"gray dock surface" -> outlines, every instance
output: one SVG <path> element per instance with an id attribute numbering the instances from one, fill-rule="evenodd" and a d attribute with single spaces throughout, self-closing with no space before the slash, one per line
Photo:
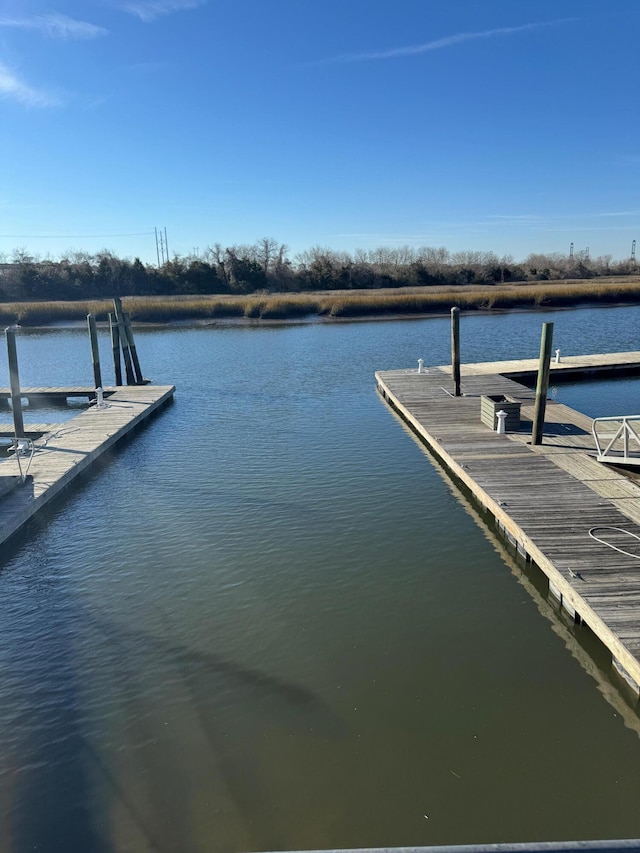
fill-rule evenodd
<path id="1" fill-rule="evenodd" d="M 84 471 L 101 455 L 172 398 L 175 390 L 174 386 L 143 385 L 110 389 L 103 408 L 93 406 L 62 424 L 25 425 L 25 433 L 43 432 L 34 443 L 35 451 L 30 461 L 28 456 L 22 456 L 19 463 L 13 456 L 0 460 L 0 478 L 13 483 L 20 475 L 20 466 L 24 472 L 28 468 L 28 480 L 8 490 L 0 500 L 0 543 L 4 542 L 32 518 L 34 514 Z M 63 393 L 68 389 L 55 389 Z"/>
<path id="2" fill-rule="evenodd" d="M 640 558 L 640 542 L 628 533 L 640 535 L 640 483 L 619 470 L 596 461 L 590 418 L 550 399 L 547 404 L 543 445 L 530 445 L 535 393 L 502 373 L 522 373 L 523 361 L 466 366 L 462 371 L 462 397 L 451 397 L 451 368 L 432 368 L 424 375 L 415 370 L 377 371 L 378 389 L 454 476 L 466 486 L 478 502 L 494 516 L 507 537 L 548 576 L 550 588 L 569 612 L 585 622 L 612 654 L 614 664 L 637 693 L 640 682 Z M 515 432 L 499 435 L 480 421 L 481 395 L 508 395 L 521 401 L 521 427 Z M 640 352 L 582 358 L 581 370 L 589 370 L 605 361 L 607 370 L 637 362 L 640 369 Z M 620 553 L 588 535 L 596 527 L 596 535 L 630 554 Z"/>
<path id="3" fill-rule="evenodd" d="M 625 375 L 632 375 L 640 373 L 640 351 L 575 356 L 560 354 L 560 361 L 556 363 L 555 358 L 551 358 L 550 369 L 552 381 L 585 377 Z M 498 374 L 525 380 L 533 379 L 537 375 L 538 365 L 538 358 L 493 362 L 470 363 L 461 365 L 461 375 L 475 375 Z M 440 368 L 451 373 L 450 365 Z"/>
<path id="4" fill-rule="evenodd" d="M 86 398 L 92 401 L 97 395 L 94 387 L 82 386 L 42 387 L 24 387 L 20 389 L 20 397 L 28 400 L 31 405 L 55 403 L 64 405 L 68 398 Z M 9 407 L 11 392 L 9 388 L 3 387 L 0 390 L 0 403 Z M 114 392 L 113 388 L 104 389 L 105 397 Z"/>

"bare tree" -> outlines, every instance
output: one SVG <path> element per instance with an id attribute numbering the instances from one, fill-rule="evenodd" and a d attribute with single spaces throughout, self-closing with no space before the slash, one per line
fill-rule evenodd
<path id="1" fill-rule="evenodd" d="M 255 246 L 255 252 L 256 260 L 261 264 L 265 277 L 270 273 L 277 260 L 278 256 L 283 248 L 274 238 L 266 237 L 259 240 Z"/>

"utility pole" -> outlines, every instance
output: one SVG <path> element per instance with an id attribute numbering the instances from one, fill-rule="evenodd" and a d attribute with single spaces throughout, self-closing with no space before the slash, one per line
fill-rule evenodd
<path id="1" fill-rule="evenodd" d="M 636 256 L 636 241 L 637 240 L 633 239 L 631 249 L 631 259 L 635 264 Z"/>
<path id="2" fill-rule="evenodd" d="M 570 244 L 570 249 L 569 256 L 570 260 L 572 260 L 574 256 L 574 244 L 572 241 Z"/>
<path id="3" fill-rule="evenodd" d="M 155 230 L 156 246 L 158 267 L 169 261 L 169 257 L 167 235 L 167 230 L 165 225 L 164 230 L 164 237 L 162 228 L 160 232 L 156 226 Z"/>

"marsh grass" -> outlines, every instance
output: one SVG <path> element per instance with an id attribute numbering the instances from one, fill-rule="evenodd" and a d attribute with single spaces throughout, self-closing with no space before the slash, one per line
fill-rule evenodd
<path id="1" fill-rule="evenodd" d="M 288 319 L 307 316 L 320 313 L 320 305 L 318 299 L 309 297 L 295 298 L 281 298 L 275 297 L 267 300 L 262 306 L 260 315 L 261 319 L 269 320 L 284 319 Z"/>
<path id="2" fill-rule="evenodd" d="M 379 296 L 374 294 L 339 296 L 331 301 L 329 314 L 335 317 L 351 317 L 390 314 L 423 314 L 448 312 L 453 304 L 464 310 L 506 310 L 522 308 L 561 307 L 579 304 L 613 304 L 621 302 L 640 303 L 640 279 L 630 282 L 610 284 L 606 283 L 563 283 L 501 288 L 496 286 L 483 289 L 466 290 L 462 288 L 452 292 L 389 295 Z"/>
<path id="3" fill-rule="evenodd" d="M 111 302 L 100 300 L 88 300 L 75 302 L 58 302 L 54 301 L 42 302 L 28 302 L 0 303 L 0 324 L 10 325 L 14 324 L 33 326 L 78 320 L 86 320 L 87 314 L 92 313 L 98 317 L 104 316 L 110 310 L 114 310 Z"/>
<path id="4" fill-rule="evenodd" d="M 159 297 L 125 297 L 122 304 L 135 322 L 158 323 L 195 320 L 203 321 L 230 318 L 244 318 L 262 320 L 284 320 L 309 316 L 325 316 L 338 319 L 379 316 L 404 316 L 445 313 L 455 304 L 463 310 L 503 310 L 548 307 L 563 307 L 582 304 L 640 303 L 640 276 L 635 276 L 622 280 L 618 279 L 509 285 L 413 288 L 366 291 L 336 291 L 289 294 L 272 294 Z M 0 323 L 33 326 L 84 320 L 89 312 L 103 322 L 113 308 L 110 300 L 87 300 L 75 302 L 32 302 L 0 303 Z"/>
<path id="5" fill-rule="evenodd" d="M 123 299 L 123 309 L 130 313 L 132 320 L 136 322 L 159 323 L 165 323 L 177 320 L 241 317 L 245 314 L 245 300 L 236 298 L 231 299 L 222 297 L 202 297 L 196 296 L 192 298 L 184 297 L 173 298 L 169 297 L 129 297 Z"/>

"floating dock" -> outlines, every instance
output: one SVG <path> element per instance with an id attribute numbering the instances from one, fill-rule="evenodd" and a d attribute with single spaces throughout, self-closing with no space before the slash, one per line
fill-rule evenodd
<path id="1" fill-rule="evenodd" d="M 62 424 L 25 424 L 25 434 L 32 442 L 18 460 L 13 453 L 0 461 L 0 544 L 12 536 L 44 506 L 90 466 L 101 455 L 172 399 L 175 390 L 174 386 L 156 386 L 149 384 L 104 389 L 104 406 L 93 405 Z M 93 388 L 21 389 L 21 396 L 35 400 L 38 395 L 43 402 L 55 398 L 61 402 L 70 397 L 96 398 Z M 13 426 L 7 424 L 0 427 L 0 436 L 13 437 Z"/>
<path id="2" fill-rule="evenodd" d="M 414 370 L 379 371 L 375 374 L 379 391 L 455 478 L 465 485 L 478 503 L 494 516 L 505 538 L 529 561 L 533 561 L 548 578 L 550 590 L 576 622 L 585 622 L 610 652 L 615 670 L 623 677 L 637 698 L 640 694 L 640 480 L 633 480 L 623 471 L 596 461 L 591 418 L 552 400 L 547 401 L 543 443 L 534 447 L 530 443 L 536 393 L 510 377 L 531 378 L 536 374 L 537 360 L 465 365 L 461 367 L 463 397 L 452 397 L 452 367 L 434 367 L 425 372 Z M 561 376 L 640 374 L 640 352 L 562 358 L 560 364 L 551 364 L 551 383 Z M 520 425 L 515 431 L 500 435 L 481 421 L 481 398 L 494 397 L 520 402 Z"/>
<path id="3" fill-rule="evenodd" d="M 66 405 L 69 399 L 93 401 L 96 399 L 96 389 L 92 387 L 78 386 L 68 387 L 29 387 L 20 389 L 20 397 L 28 401 L 29 406 Z M 10 409 L 11 390 L 7 388 L 0 388 L 0 405 Z M 105 389 L 105 397 L 113 393 L 116 389 Z"/>
<path id="4" fill-rule="evenodd" d="M 549 366 L 552 382 L 570 381 L 582 378 L 605 378 L 640 374 L 640 351 L 630 351 L 617 353 L 576 356 L 560 356 L 559 362 L 552 358 Z M 462 364 L 461 375 L 475 375 L 498 374 L 526 382 L 536 379 L 539 362 L 538 358 L 506 361 Z M 440 369 L 451 374 L 451 368 L 446 366 Z"/>

